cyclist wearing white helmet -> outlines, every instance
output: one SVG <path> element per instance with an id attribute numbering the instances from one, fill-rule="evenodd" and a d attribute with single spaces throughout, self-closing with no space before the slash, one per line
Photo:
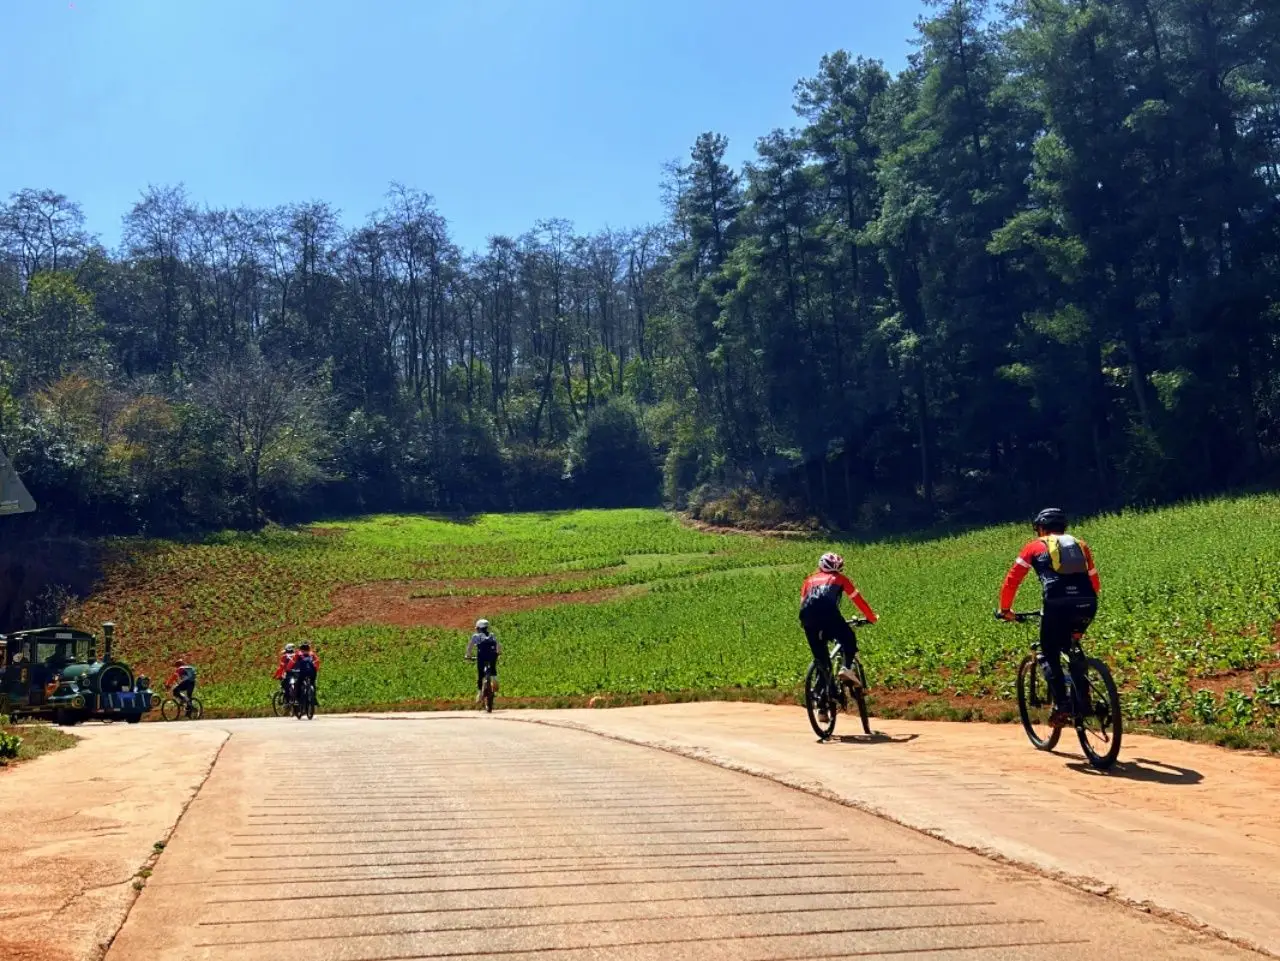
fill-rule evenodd
<path id="1" fill-rule="evenodd" d="M 488 620 L 482 618 L 475 623 L 475 631 L 469 642 L 465 655 L 469 660 L 474 649 L 477 666 L 477 702 L 482 695 L 483 681 L 487 668 L 492 679 L 492 686 L 495 693 L 498 689 L 497 662 L 502 649 L 496 637 L 492 632 Z"/>
<path id="2" fill-rule="evenodd" d="M 837 640 L 840 646 L 843 665 L 838 676 L 843 680 L 856 684 L 860 681 L 851 668 L 853 656 L 857 651 L 855 632 L 841 614 L 840 606 L 841 596 L 846 593 L 869 622 L 874 623 L 879 619 L 852 581 L 843 573 L 844 559 L 838 554 L 829 551 L 820 558 L 817 570 L 806 579 L 802 585 L 799 617 L 819 670 L 826 674 L 829 654 L 825 644 L 832 639 Z M 820 720 L 826 723 L 825 710 Z"/>
<path id="3" fill-rule="evenodd" d="M 286 690 L 286 679 L 288 667 L 294 657 L 295 651 L 295 645 L 291 642 L 285 645 L 279 657 L 277 668 L 274 675 L 275 679 L 280 682 L 282 691 Z"/>

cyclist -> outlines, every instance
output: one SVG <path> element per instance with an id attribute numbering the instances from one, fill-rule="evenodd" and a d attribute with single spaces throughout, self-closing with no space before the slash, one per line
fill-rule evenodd
<path id="1" fill-rule="evenodd" d="M 316 694 L 316 699 L 318 704 L 318 673 L 320 666 L 320 660 L 311 647 L 310 643 L 304 641 L 290 659 L 285 668 L 285 674 L 294 673 L 300 681 L 308 678 L 312 683 L 312 689 Z"/>
<path id="2" fill-rule="evenodd" d="M 470 639 L 465 656 L 469 660 L 474 649 L 477 666 L 477 689 L 476 702 L 483 696 L 483 681 L 487 667 L 491 677 L 493 691 L 496 693 L 498 689 L 497 664 L 501 650 L 501 646 L 496 637 L 491 631 L 489 621 L 482 618 L 475 623 L 475 632 Z"/>
<path id="3" fill-rule="evenodd" d="M 282 692 L 287 699 L 288 695 L 287 678 L 288 665 L 295 653 L 295 645 L 291 642 L 285 645 L 279 657 L 277 667 L 274 674 L 274 678 L 280 682 Z"/>
<path id="4" fill-rule="evenodd" d="M 196 683 L 196 668 L 192 665 L 188 664 L 183 657 L 179 657 L 175 662 L 173 671 L 166 683 L 166 687 L 170 688 L 171 694 L 178 703 L 183 705 L 189 713 L 192 699 Z"/>
<path id="5" fill-rule="evenodd" d="M 869 622 L 874 623 L 879 619 L 850 579 L 843 574 L 844 560 L 840 554 L 829 552 L 821 555 L 817 570 L 806 578 L 801 588 L 799 618 L 824 683 L 829 682 L 829 652 L 825 646 L 827 641 L 833 639 L 839 642 L 843 665 L 838 674 L 839 679 L 855 684 L 859 683 L 858 675 L 852 670 L 852 658 L 857 649 L 855 632 L 840 613 L 841 594 L 846 594 Z M 824 707 L 819 714 L 821 724 L 829 720 Z"/>
<path id="6" fill-rule="evenodd" d="M 1034 570 L 1042 583 L 1043 602 L 1039 641 L 1041 652 L 1048 664 L 1049 682 L 1056 709 L 1049 720 L 1054 727 L 1062 727 L 1070 722 L 1070 709 L 1067 701 L 1060 657 L 1070 646 L 1074 637 L 1082 635 L 1095 618 L 1098 608 L 1099 576 L 1090 548 L 1084 541 L 1066 533 L 1068 516 L 1060 508 L 1045 508 L 1034 518 L 1033 525 L 1036 537 L 1023 548 L 1005 578 L 1000 597 L 1000 616 L 1007 620 L 1013 619 L 1012 607 L 1019 587 L 1029 571 Z"/>

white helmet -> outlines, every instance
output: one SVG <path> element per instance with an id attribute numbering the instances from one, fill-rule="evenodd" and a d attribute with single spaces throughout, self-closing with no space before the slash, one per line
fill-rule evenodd
<path id="1" fill-rule="evenodd" d="M 488 620 L 482 618 L 477 621 L 475 627 L 476 631 L 483 632 L 488 632 L 490 625 Z"/>
<path id="2" fill-rule="evenodd" d="M 822 555 L 819 562 L 819 567 L 823 572 L 832 573 L 838 573 L 842 571 L 844 567 L 844 560 L 842 556 L 833 552 L 829 552 Z"/>
<path id="3" fill-rule="evenodd" d="M 289 654 L 294 653 L 295 649 L 295 645 L 290 642 L 285 645 L 284 649 L 284 653 Z"/>

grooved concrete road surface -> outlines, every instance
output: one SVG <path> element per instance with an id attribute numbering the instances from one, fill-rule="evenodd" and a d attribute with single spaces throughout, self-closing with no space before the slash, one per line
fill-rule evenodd
<path id="1" fill-rule="evenodd" d="M 389 720 L 320 717 L 311 724 L 289 721 L 237 722 L 210 776 L 190 806 L 108 954 L 107 961 L 270 961 L 286 957 L 322 961 L 393 961 L 485 957 L 555 961 L 616 958 L 661 960 L 891 958 L 976 959 L 1253 958 L 1256 954 L 980 857 L 866 814 L 747 775 L 582 732 L 476 715 Z"/>

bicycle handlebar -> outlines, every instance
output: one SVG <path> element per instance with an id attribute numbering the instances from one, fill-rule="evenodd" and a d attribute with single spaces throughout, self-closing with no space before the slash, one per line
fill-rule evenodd
<path id="1" fill-rule="evenodd" d="M 1032 620 L 1040 619 L 1042 616 L 1042 611 L 1027 611 L 1023 612 L 1013 612 L 1013 622 L 1022 623 Z M 994 614 L 995 619 L 999 621 L 1004 621 L 1005 619 L 998 610 Z"/>

